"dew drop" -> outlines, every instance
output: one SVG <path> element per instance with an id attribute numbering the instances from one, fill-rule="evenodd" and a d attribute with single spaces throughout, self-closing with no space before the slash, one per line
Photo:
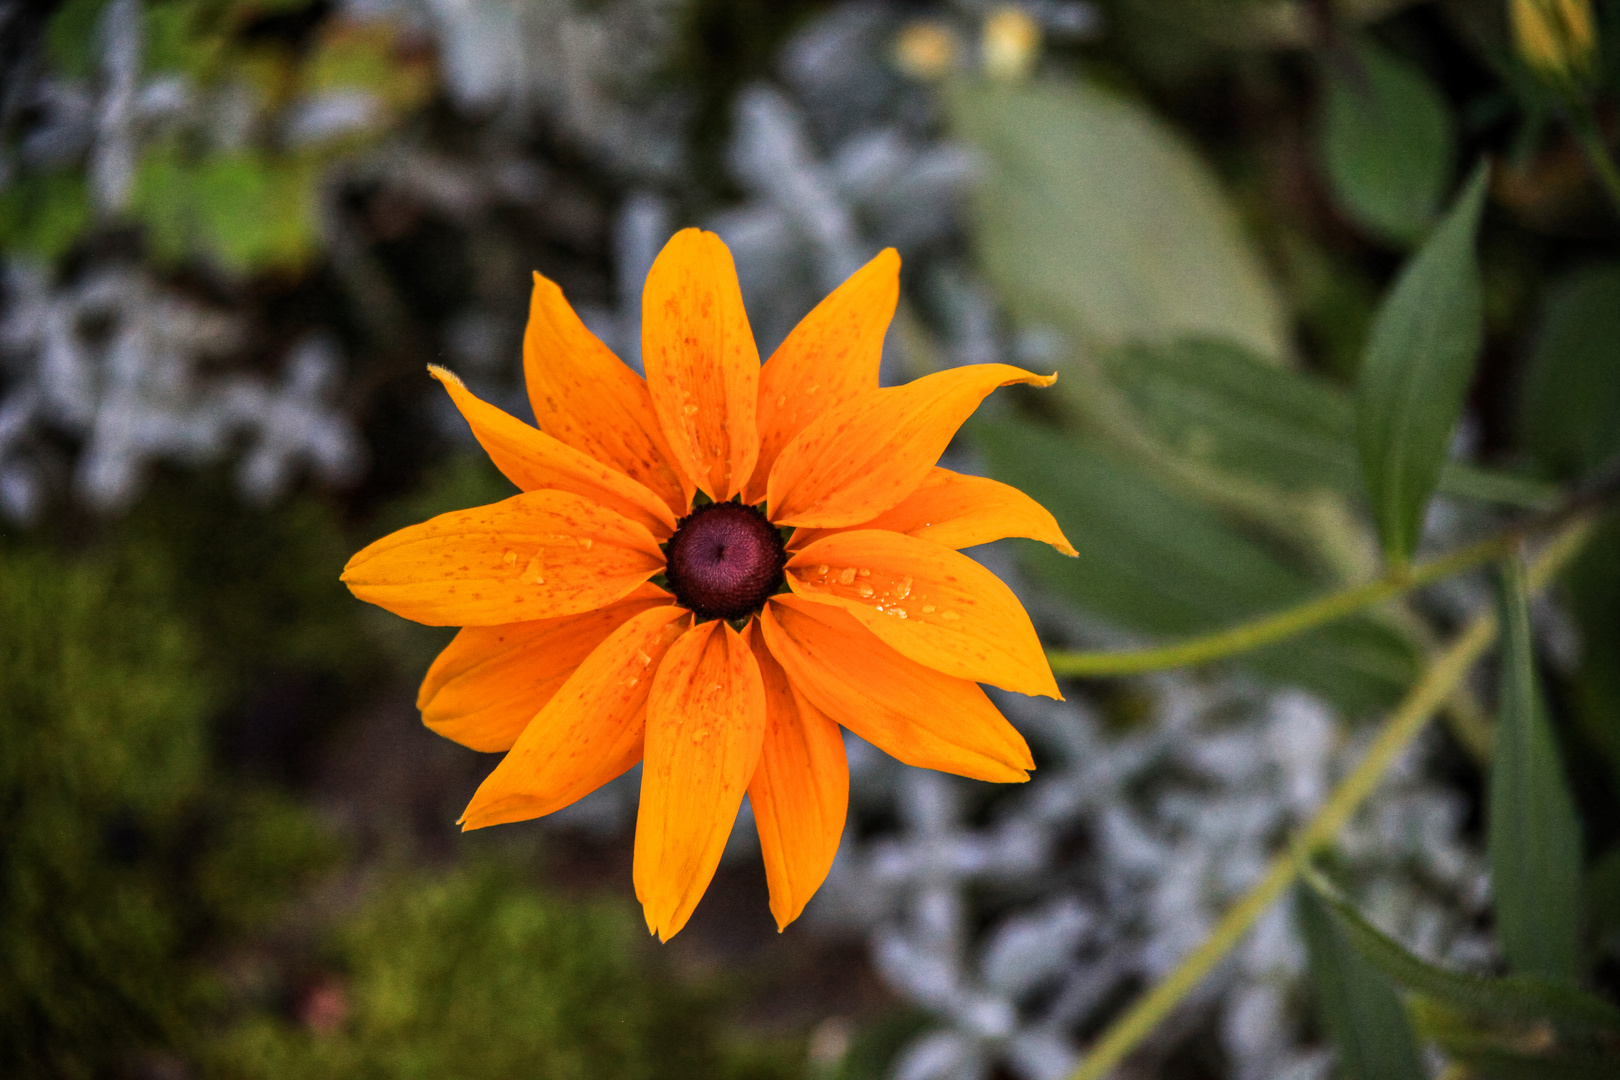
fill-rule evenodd
<path id="1" fill-rule="evenodd" d="M 587 537 L 581 539 L 581 545 L 583 549 L 588 551 L 592 549 L 594 545 L 594 539 Z"/>
<path id="2" fill-rule="evenodd" d="M 848 585 L 854 582 L 856 575 L 856 570 L 852 567 L 846 567 L 839 573 L 839 581 L 843 584 Z"/>
<path id="3" fill-rule="evenodd" d="M 830 568 L 828 564 L 819 564 L 817 568 L 817 572 L 820 577 L 824 578 L 828 575 Z"/>
<path id="4" fill-rule="evenodd" d="M 683 407 L 683 413 L 687 416 L 694 416 L 699 411 L 699 407 L 694 404 L 688 404 Z"/>
<path id="5" fill-rule="evenodd" d="M 811 394 L 816 393 L 819 389 L 819 383 L 812 384 L 807 388 L 805 392 Z"/>
<path id="6" fill-rule="evenodd" d="M 779 409 L 786 405 L 788 399 L 786 394 L 781 394 L 776 401 L 776 405 Z"/>
<path id="7" fill-rule="evenodd" d="M 625 680 L 624 685 L 628 688 L 632 689 L 638 685 L 640 681 L 640 676 L 632 675 Z"/>
<path id="8" fill-rule="evenodd" d="M 908 611 L 903 608 L 894 608 L 894 612 L 900 620 L 904 620 L 908 618 Z"/>
<path id="9" fill-rule="evenodd" d="M 913 583 L 913 578 L 905 575 L 902 579 L 895 593 L 897 599 L 906 599 L 910 594 Z"/>
<path id="10" fill-rule="evenodd" d="M 503 560 L 505 565 L 509 568 L 515 567 L 518 556 L 516 551 L 512 549 L 507 549 L 504 553 Z"/>
<path id="11" fill-rule="evenodd" d="M 637 657 L 640 661 L 644 669 L 650 666 L 652 662 L 652 658 L 645 651 L 637 649 Z"/>
<path id="12" fill-rule="evenodd" d="M 958 621 L 961 617 L 959 613 L 952 611 L 946 611 L 941 614 L 941 619 L 945 621 Z"/>
<path id="13" fill-rule="evenodd" d="M 929 614 L 936 611 L 936 607 L 930 604 L 928 605 L 923 605 L 921 609 L 922 613 Z"/>
<path id="14" fill-rule="evenodd" d="M 875 594 L 873 588 L 869 585 L 862 583 L 857 590 L 858 594 L 863 598 L 870 597 Z"/>
<path id="15" fill-rule="evenodd" d="M 698 728 L 691 734 L 691 739 L 694 744 L 701 743 L 709 736 L 710 732 L 708 728 Z"/>
<path id="16" fill-rule="evenodd" d="M 869 568 L 860 568 L 857 574 L 861 577 L 868 577 L 872 574 Z"/>

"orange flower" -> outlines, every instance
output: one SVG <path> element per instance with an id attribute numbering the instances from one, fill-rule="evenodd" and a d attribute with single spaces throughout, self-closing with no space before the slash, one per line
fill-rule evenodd
<path id="1" fill-rule="evenodd" d="M 476 398 L 449 372 L 432 367 L 494 462 L 523 492 L 493 505 L 445 514 L 378 540 L 351 558 L 342 578 L 356 596 L 417 622 L 464 627 L 428 671 L 418 700 L 428 727 L 475 750 L 507 752 L 465 809 L 464 829 L 527 819 L 559 810 L 644 761 L 633 882 L 651 930 L 666 940 L 685 924 L 713 874 L 745 792 L 758 824 L 773 913 L 780 928 L 795 919 L 828 872 L 844 825 L 849 784 L 839 724 L 908 764 L 994 781 L 1023 781 L 1034 764 L 1025 743 L 976 683 L 1058 698 L 1058 690 L 1027 614 L 1002 582 L 956 550 L 1007 536 L 1032 537 L 1074 554 L 1051 515 L 1024 494 L 995 481 L 948 472 L 934 464 L 968 414 L 997 386 L 1054 381 L 997 363 L 946 370 L 891 389 L 877 387 L 882 341 L 897 302 L 899 256 L 886 249 L 808 314 L 766 364 L 760 365 L 729 252 L 717 236 L 690 228 L 674 236 L 651 268 L 644 295 L 645 382 L 586 330 L 553 283 L 536 275 L 523 356 L 538 430 Z"/>

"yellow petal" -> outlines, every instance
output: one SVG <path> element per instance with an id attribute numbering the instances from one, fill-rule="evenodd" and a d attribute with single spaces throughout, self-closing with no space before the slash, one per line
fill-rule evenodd
<path id="1" fill-rule="evenodd" d="M 827 716 L 904 763 L 979 779 L 1000 782 L 1022 782 L 1035 765 L 1024 740 L 973 682 L 953 678 L 911 661 L 877 639 L 845 611 L 790 595 L 778 595 L 769 602 L 759 618 L 768 648 L 781 664 L 795 690 Z"/>
<path id="2" fill-rule="evenodd" d="M 741 491 L 754 469 L 758 451 L 756 415 L 760 363 L 729 250 L 715 234 L 686 228 L 672 238 L 655 261 L 646 281 L 643 304 L 643 360 L 654 409 L 675 461 L 691 482 L 719 502 Z"/>
<path id="3" fill-rule="evenodd" d="M 580 494 L 647 527 L 657 537 L 667 537 L 675 530 L 676 518 L 667 503 L 637 481 L 475 397 L 452 372 L 431 364 L 428 371 L 445 386 L 476 437 L 501 472 L 523 491 L 554 489 Z"/>
<path id="4" fill-rule="evenodd" d="M 685 514 L 693 488 L 682 484 L 654 412 L 646 382 L 619 359 L 584 326 L 554 283 L 535 273 L 529 321 L 524 337 L 524 366 L 529 395 L 539 427 L 549 435 L 604 464 L 612 466 L 656 493 L 678 514 Z"/>
<path id="5" fill-rule="evenodd" d="M 767 487 L 771 520 L 780 525 L 838 527 L 864 522 L 895 506 L 919 487 L 962 423 L 994 388 L 1015 383 L 1050 385 L 1056 376 L 1043 377 L 1003 364 L 970 365 L 931 374 L 903 386 L 873 390 L 828 411 L 806 426 L 783 450 L 772 468 Z"/>
<path id="6" fill-rule="evenodd" d="M 578 495 L 553 489 L 524 493 L 490 505 L 445 514 L 378 539 L 351 558 L 341 577 L 356 597 L 415 621 L 432 625 L 492 625 L 577 614 L 620 600 L 663 568 L 663 557 L 652 534 L 643 526 Z"/>
<path id="7" fill-rule="evenodd" d="M 796 919 L 826 877 L 837 852 L 847 813 L 849 777 L 840 728 L 793 689 L 784 671 L 765 646 L 762 636 L 751 623 L 747 635 L 763 680 L 767 722 L 759 763 L 747 789 L 760 839 L 769 890 L 771 910 L 780 930 Z"/>
<path id="8" fill-rule="evenodd" d="M 768 473 L 783 447 L 809 423 L 824 412 L 865 392 L 877 389 L 883 341 L 898 300 L 900 259 L 894 248 L 885 249 L 830 294 L 802 320 L 761 369 L 758 414 L 760 451 L 745 501 L 756 504 L 765 498 Z"/>
<path id="9" fill-rule="evenodd" d="M 646 703 L 657 665 L 690 622 L 688 612 L 667 604 L 633 615 L 594 649 L 525 728 L 510 751 L 479 787 L 461 819 L 465 830 L 534 818 L 563 808 L 626 771 L 641 758 Z"/>
<path id="10" fill-rule="evenodd" d="M 435 732 L 480 752 L 502 752 L 510 749 L 524 729 L 592 651 L 629 618 L 651 608 L 671 604 L 674 597 L 650 584 L 643 584 L 624 600 L 584 614 L 495 626 L 472 626 L 462 629 L 431 665 L 417 697 L 424 723 Z"/>
<path id="11" fill-rule="evenodd" d="M 961 474 L 935 466 L 919 488 L 893 508 L 851 529 L 878 529 L 902 533 L 955 549 L 976 546 L 1009 537 L 1023 537 L 1047 543 L 1068 556 L 1077 555 L 1051 514 L 1032 498 L 1015 488 L 991 479 Z M 830 534 L 830 530 L 800 529 L 793 534 L 790 547 L 797 551 Z"/>
<path id="12" fill-rule="evenodd" d="M 853 530 L 831 534 L 795 554 L 787 564 L 787 580 L 793 592 L 806 599 L 841 607 L 884 642 L 907 657 L 942 673 L 1022 693 L 1061 698 L 1038 637 L 1018 598 L 987 569 L 958 552 L 907 535 L 879 530 Z"/>
<path id="13" fill-rule="evenodd" d="M 644 766 L 635 840 L 633 878 L 650 930 L 666 941 L 684 926 L 712 877 L 760 755 L 766 720 L 764 692 L 759 669 L 747 644 L 724 621 L 714 620 L 691 629 L 674 645 L 659 666 L 648 703 Z"/>

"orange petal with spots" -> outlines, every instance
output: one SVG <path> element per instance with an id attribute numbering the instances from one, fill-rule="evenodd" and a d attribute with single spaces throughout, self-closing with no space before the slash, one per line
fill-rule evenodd
<path id="1" fill-rule="evenodd" d="M 758 414 L 760 453 L 745 500 L 753 504 L 765 499 L 768 473 L 784 446 L 811 421 L 824 412 L 864 392 L 877 389 L 884 338 L 898 301 L 900 259 L 894 248 L 885 249 L 830 294 L 802 320 L 761 369 Z"/>
<path id="2" fill-rule="evenodd" d="M 839 846 L 847 812 L 849 777 L 840 727 L 794 690 L 781 666 L 764 645 L 763 635 L 751 623 L 746 633 L 763 680 L 767 721 L 759 763 L 747 789 L 758 831 L 769 890 L 771 910 L 780 930 L 796 919 L 827 876 Z"/>
<path id="3" fill-rule="evenodd" d="M 574 493 L 552 490 L 523 493 L 494 504 L 448 513 L 380 538 L 351 558 L 341 577 L 356 597 L 409 619 L 430 625 L 492 625 L 577 614 L 620 600 L 664 567 L 658 544 L 646 527 Z"/>
<path id="4" fill-rule="evenodd" d="M 919 487 L 961 425 L 989 393 L 1000 386 L 1023 382 L 1046 387 L 1056 376 L 1039 376 L 1001 363 L 965 366 L 924 376 L 904 386 L 872 390 L 821 415 L 796 436 L 776 459 L 767 484 L 770 518 L 779 525 L 834 527 L 853 525 L 891 509 Z"/>
<path id="5" fill-rule="evenodd" d="M 646 583 L 623 600 L 584 614 L 495 626 L 464 627 L 431 665 L 420 690 L 417 703 L 427 727 L 478 752 L 502 752 L 510 749 L 524 729 L 596 647 L 635 614 L 674 602 L 668 592 Z"/>
<path id="6" fill-rule="evenodd" d="M 813 601 L 841 607 L 884 642 L 906 657 L 945 674 L 1022 693 L 1062 699 L 1036 632 L 1016 595 L 989 570 L 958 552 L 907 535 L 879 530 L 856 530 L 832 534 L 795 554 L 787 563 L 787 580 L 794 594 Z"/>
<path id="7" fill-rule="evenodd" d="M 679 514 L 686 512 L 692 488 L 682 485 L 660 428 L 645 381 L 619 359 L 583 325 L 556 284 L 535 273 L 529 320 L 523 343 L 526 384 L 538 426 L 554 438 L 621 472 L 654 492 Z"/>
<path id="8" fill-rule="evenodd" d="M 625 771 L 641 760 L 646 704 L 658 663 L 691 622 L 688 612 L 666 604 L 634 614 L 595 648 L 528 724 L 511 749 L 480 786 L 461 818 L 464 830 L 529 819 L 561 810 Z"/>
<path id="9" fill-rule="evenodd" d="M 687 478 L 717 501 L 723 501 L 742 490 L 754 468 L 759 448 L 756 421 L 760 363 L 729 250 L 715 234 L 687 228 L 674 235 L 654 262 L 646 281 L 643 302 L 643 360 L 654 409 L 675 461 Z"/>
<path id="10" fill-rule="evenodd" d="M 646 526 L 655 536 L 666 537 L 673 533 L 677 520 L 669 505 L 641 483 L 550 436 L 474 396 L 456 375 L 441 367 L 430 365 L 429 370 L 446 388 L 479 442 L 502 473 L 523 491 L 554 489 L 580 494 Z"/>
<path id="11" fill-rule="evenodd" d="M 726 623 L 716 619 L 693 628 L 678 640 L 659 665 L 649 698 L 641 795 L 634 845 L 633 879 L 650 930 L 666 941 L 684 926 L 713 876 L 759 758 L 766 722 L 765 693 L 759 669 L 748 644 Z"/>
<path id="12" fill-rule="evenodd" d="M 768 648 L 781 664 L 795 690 L 826 715 L 885 752 L 907 764 L 994 782 L 1022 782 L 1034 765 L 1026 743 L 975 683 L 945 675 L 912 661 L 877 639 L 846 611 L 791 595 L 778 595 L 769 602 L 759 618 Z"/>
<path id="13" fill-rule="evenodd" d="M 1022 537 L 1045 542 L 1068 556 L 1077 555 L 1051 514 L 1032 498 L 1015 488 L 991 479 L 961 474 L 935 466 L 919 488 L 893 508 L 851 529 L 880 529 L 908 535 L 954 549 L 976 546 L 1009 537 Z M 797 551 L 832 533 L 828 530 L 800 529 L 791 538 L 791 547 Z"/>

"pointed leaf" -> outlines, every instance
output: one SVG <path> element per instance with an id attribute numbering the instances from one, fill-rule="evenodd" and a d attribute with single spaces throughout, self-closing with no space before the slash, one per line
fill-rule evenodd
<path id="1" fill-rule="evenodd" d="M 1433 222 L 1452 174 L 1456 138 L 1450 109 L 1420 68 L 1368 40 L 1344 54 L 1328 54 L 1319 147 L 1333 197 L 1352 219 L 1378 236 L 1406 246 L 1418 239 Z"/>
<path id="2" fill-rule="evenodd" d="M 1352 947 L 1326 907 L 1320 903 L 1309 888 L 1301 886 L 1295 892 L 1296 911 L 1307 948 L 1309 971 L 1319 1014 L 1337 1053 L 1340 1074 L 1346 1080 L 1424 1080 L 1426 1075 L 1410 1025 L 1398 996 L 1388 980 Z"/>
<path id="3" fill-rule="evenodd" d="M 1301 866 L 1301 878 L 1338 919 L 1352 945 L 1368 961 L 1404 988 L 1466 1013 L 1519 1022 L 1557 1021 L 1559 1026 L 1620 1033 L 1620 1009 L 1602 999 L 1578 989 L 1533 976 L 1517 975 L 1500 978 L 1486 978 L 1453 972 L 1418 958 L 1366 920 L 1357 909 L 1310 865 Z"/>
<path id="4" fill-rule="evenodd" d="M 1502 602 L 1502 658 L 1496 745 L 1489 784 L 1488 843 L 1494 889 L 1497 933 L 1512 970 L 1572 983 L 1579 981 L 1582 965 L 1579 954 L 1582 848 L 1580 826 L 1557 747 L 1538 688 L 1524 569 L 1516 557 L 1503 563 Z"/>
<path id="5" fill-rule="evenodd" d="M 1396 563 L 1408 561 L 1416 547 L 1428 503 L 1433 493 L 1467 392 L 1482 339 L 1482 289 L 1473 245 L 1486 193 L 1487 168 L 1479 167 L 1446 218 L 1400 274 L 1376 317 L 1358 379 L 1356 428 L 1366 487 L 1386 554 Z"/>

